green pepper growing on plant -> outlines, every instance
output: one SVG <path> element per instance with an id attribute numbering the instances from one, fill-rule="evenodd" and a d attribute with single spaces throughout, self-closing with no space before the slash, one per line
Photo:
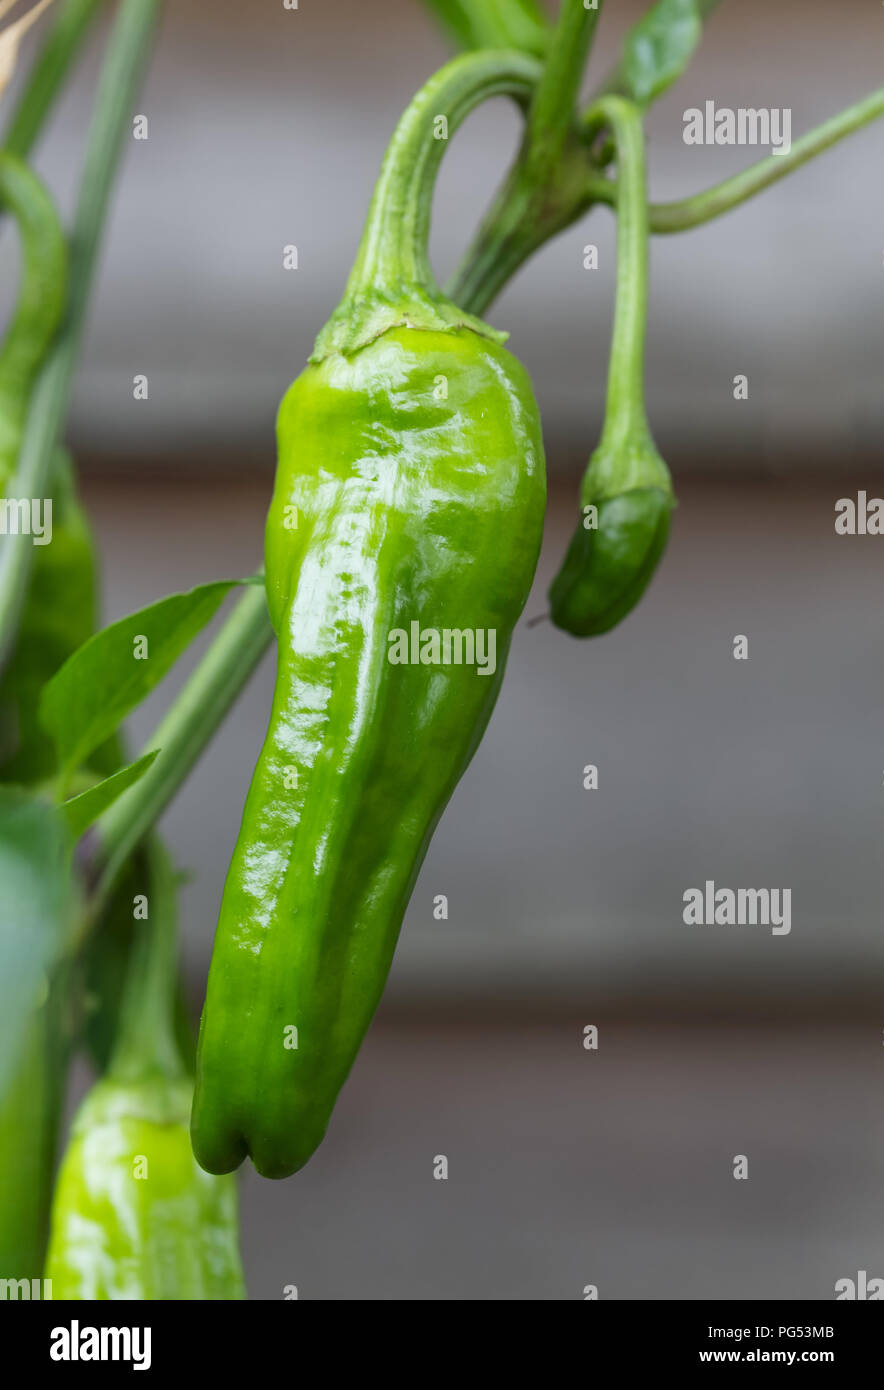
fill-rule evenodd
<path id="1" fill-rule="evenodd" d="M 249 1154 L 260 1174 L 280 1179 L 304 1165 L 319 1144 L 383 990 L 405 908 L 436 823 L 480 741 L 499 692 L 511 634 L 529 593 L 540 545 L 546 496 L 540 422 L 527 375 L 492 330 L 445 299 L 435 286 L 425 250 L 434 174 L 446 144 L 433 135 L 440 112 L 453 128 L 478 102 L 495 93 L 529 94 L 537 68 L 521 56 L 477 54 L 454 60 L 420 92 L 401 120 L 384 163 L 345 298 L 318 340 L 310 364 L 285 395 L 278 417 L 279 462 L 266 531 L 266 592 L 279 647 L 277 680 L 269 728 L 251 785 L 224 892 L 200 1034 L 192 1132 L 197 1159 L 212 1173 L 230 1172 Z"/>
<path id="2" fill-rule="evenodd" d="M 648 233 L 644 144 L 641 115 L 636 105 L 613 95 L 598 102 L 599 113 L 614 131 L 618 157 L 616 305 L 610 359 L 605 420 L 601 440 L 590 461 L 580 489 L 581 519 L 550 593 L 552 622 L 577 637 L 595 636 L 609 631 L 635 607 L 651 580 L 666 544 L 674 498 L 669 472 L 654 443 L 644 405 L 643 368 L 647 290 Z"/>
<path id="3" fill-rule="evenodd" d="M 94 1086 L 78 1112 L 56 1186 L 46 1270 L 55 1299 L 233 1300 L 245 1297 L 236 1226 L 236 1193 L 233 1179 L 211 1177 L 197 1165 L 191 1149 L 188 1126 L 192 1089 L 175 1037 L 176 938 L 174 873 L 166 854 L 155 841 L 150 846 L 151 882 L 148 923 L 132 957 L 121 1025 L 108 1073 Z"/>

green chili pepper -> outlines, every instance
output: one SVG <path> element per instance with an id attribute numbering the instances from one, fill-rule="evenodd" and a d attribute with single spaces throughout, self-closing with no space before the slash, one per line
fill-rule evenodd
<path id="1" fill-rule="evenodd" d="M 158 842 L 150 846 L 151 867 L 150 922 L 133 955 L 121 1029 L 108 1074 L 90 1092 L 76 1117 L 56 1187 L 46 1271 L 54 1299 L 229 1300 L 245 1297 L 237 1239 L 235 1182 L 229 1178 L 214 1178 L 202 1171 L 192 1155 L 188 1126 L 193 1087 L 177 1051 L 174 1022 L 175 950 L 174 874 Z"/>
<path id="2" fill-rule="evenodd" d="M 584 476 L 580 493 L 581 519 L 560 570 L 549 589 L 552 622 L 577 637 L 594 636 L 610 630 L 628 614 L 644 593 L 665 547 L 674 500 L 670 474 L 653 441 L 644 406 L 643 367 L 647 286 L 648 232 L 643 130 L 639 110 L 623 98 L 610 96 L 599 101 L 597 109 L 614 131 L 618 154 L 618 214 L 616 303 L 603 434 Z"/>
<path id="3" fill-rule="evenodd" d="M 406 905 L 435 825 L 480 741 L 497 697 L 512 632 L 530 589 L 541 538 L 545 496 L 541 427 L 527 375 L 487 326 L 463 313 L 435 288 L 426 253 L 430 198 L 444 142 L 433 137 L 442 113 L 453 127 L 487 94 L 528 95 L 538 70 L 526 57 L 482 54 L 460 58 L 436 75 L 404 115 L 388 151 L 344 301 L 320 337 L 312 360 L 282 401 L 278 422 L 278 471 L 266 532 L 266 592 L 279 647 L 277 679 L 268 733 L 254 774 L 224 892 L 200 1034 L 192 1133 L 197 1158 L 210 1172 L 230 1172 L 249 1154 L 261 1175 L 280 1178 L 303 1166 L 319 1144 L 383 990 Z"/>

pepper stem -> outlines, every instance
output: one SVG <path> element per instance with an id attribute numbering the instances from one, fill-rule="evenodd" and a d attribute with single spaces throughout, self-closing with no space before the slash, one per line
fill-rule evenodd
<path id="1" fill-rule="evenodd" d="M 489 336 L 497 336 L 486 326 L 451 303 L 439 290 L 429 264 L 428 243 L 431 208 L 436 175 L 450 137 L 475 107 L 492 96 L 507 95 L 526 104 L 540 78 L 541 66 L 524 53 L 483 51 L 460 56 L 445 66 L 420 90 L 402 116 L 385 155 L 356 259 L 342 301 L 318 339 L 311 361 L 318 361 L 332 352 L 354 352 L 390 328 L 398 325 L 441 330 L 466 325 Z"/>
<path id="2" fill-rule="evenodd" d="M 604 434 L 648 428 L 644 400 L 644 363 L 648 276 L 648 219 L 644 137 L 641 114 L 635 105 L 622 97 L 611 95 L 600 99 L 593 108 L 611 129 L 616 143 L 618 174 L 616 206 L 617 210 L 617 259 L 614 322 L 610 357 Z"/>
<path id="3" fill-rule="evenodd" d="M 119 1030 L 108 1072 L 117 1080 L 134 1081 L 157 1075 L 174 1080 L 185 1076 L 185 1070 L 175 1036 L 174 1012 L 178 956 L 177 889 L 174 866 L 160 842 L 154 836 L 148 844 L 147 857 L 149 876 L 147 920 L 134 927 L 140 934 L 132 951 L 127 977 Z"/>

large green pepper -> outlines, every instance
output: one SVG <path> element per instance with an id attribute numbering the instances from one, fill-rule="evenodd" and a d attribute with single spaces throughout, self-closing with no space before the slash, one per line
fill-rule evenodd
<path id="1" fill-rule="evenodd" d="M 179 1054 L 174 1026 L 175 966 L 174 883 L 170 864 L 156 842 L 151 847 L 150 923 L 133 954 L 121 1030 L 108 1073 L 90 1092 L 77 1115 L 56 1186 L 46 1270 L 55 1299 L 110 1300 L 194 1300 L 243 1298 L 244 1288 L 237 1239 L 235 1182 L 230 1178 L 215 1178 L 202 1171 L 192 1155 L 188 1125 L 193 1088 Z"/>
<path id="2" fill-rule="evenodd" d="M 404 116 L 388 152 L 344 301 L 319 339 L 311 364 L 286 393 L 278 415 L 278 473 L 265 536 L 268 604 L 278 640 L 277 679 L 268 733 L 255 771 L 224 891 L 198 1048 L 193 1137 L 197 1158 L 210 1172 L 229 1172 L 249 1153 L 260 1174 L 280 1179 L 303 1166 L 319 1144 L 383 990 L 406 905 L 437 820 L 475 751 L 496 702 L 513 628 L 528 596 L 541 541 L 545 496 L 541 431 L 528 377 L 489 329 L 443 298 L 432 279 L 425 252 L 432 182 L 445 142 L 433 139 L 441 112 L 455 125 L 489 91 L 527 95 L 537 71 L 527 58 L 479 55 L 457 59 L 424 88 Z"/>
<path id="3" fill-rule="evenodd" d="M 665 548 L 674 500 L 670 474 L 654 443 L 644 405 L 643 368 L 647 290 L 648 229 L 643 131 L 639 110 L 625 99 L 611 96 L 599 101 L 597 110 L 614 131 L 618 155 L 618 214 L 616 303 L 604 426 L 601 440 L 591 458 L 580 489 L 581 518 L 566 556 L 549 592 L 553 623 L 575 636 L 601 635 L 619 623 L 641 598 Z"/>

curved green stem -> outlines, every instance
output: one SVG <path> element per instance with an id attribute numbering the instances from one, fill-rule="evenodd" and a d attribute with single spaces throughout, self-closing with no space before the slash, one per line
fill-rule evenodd
<path id="1" fill-rule="evenodd" d="M 436 288 L 428 257 L 429 223 L 435 180 L 449 138 L 478 104 L 500 94 L 527 101 L 540 74 L 536 62 L 516 53 L 505 55 L 483 52 L 458 59 L 442 69 L 422 88 L 403 115 L 388 148 L 370 206 L 362 241 L 347 285 L 348 294 L 366 293 L 378 286 L 390 289 L 401 283 L 416 284 L 430 290 Z"/>
<path id="2" fill-rule="evenodd" d="M 16 156 L 0 149 L 0 204 L 13 214 L 21 239 L 21 278 L 18 300 L 0 352 L 0 497 L 15 469 L 31 391 L 38 371 L 57 330 L 64 310 L 67 287 L 67 246 L 53 201 L 41 180 Z"/>
<path id="3" fill-rule="evenodd" d="M 742 172 L 699 194 L 671 203 L 650 205 L 650 229 L 656 233 L 672 233 L 698 226 L 738 206 L 844 138 L 884 114 L 884 87 L 853 106 L 831 118 L 794 142 L 788 154 L 780 156 L 771 155 Z"/>
<path id="4" fill-rule="evenodd" d="M 183 782 L 237 698 L 270 643 L 272 634 L 263 585 L 251 585 L 237 604 L 213 643 L 145 746 L 145 751 L 160 748 L 160 753 L 146 774 L 108 809 L 96 824 L 97 848 L 91 868 L 98 882 L 91 907 L 96 911 L 106 899 L 128 857 L 151 828 Z"/>
<path id="5" fill-rule="evenodd" d="M 615 312 L 609 367 L 606 415 L 606 428 L 631 431 L 646 423 L 643 381 L 648 272 L 648 227 L 645 146 L 641 113 L 634 104 L 619 96 L 605 96 L 594 107 L 613 132 L 617 154 L 617 256 Z"/>
<path id="6" fill-rule="evenodd" d="M 7 124 L 3 142 L 5 148 L 23 158 L 30 152 L 40 133 L 57 95 L 64 83 L 69 69 L 101 7 L 102 0 L 66 0 L 48 34 L 32 67 L 27 82 Z"/>
<path id="7" fill-rule="evenodd" d="M 320 360 L 330 352 L 353 352 L 396 324 L 407 323 L 414 327 L 444 328 L 465 320 L 439 292 L 428 259 L 429 222 L 436 175 L 450 137 L 475 106 L 492 97 L 505 94 L 525 103 L 535 88 L 541 71 L 535 60 L 523 54 L 481 51 L 461 56 L 442 68 L 417 94 L 402 117 L 387 150 L 369 210 L 358 253 L 341 303 L 320 335 L 311 361 Z M 478 322 L 470 324 L 479 331 L 489 331 Z"/>

